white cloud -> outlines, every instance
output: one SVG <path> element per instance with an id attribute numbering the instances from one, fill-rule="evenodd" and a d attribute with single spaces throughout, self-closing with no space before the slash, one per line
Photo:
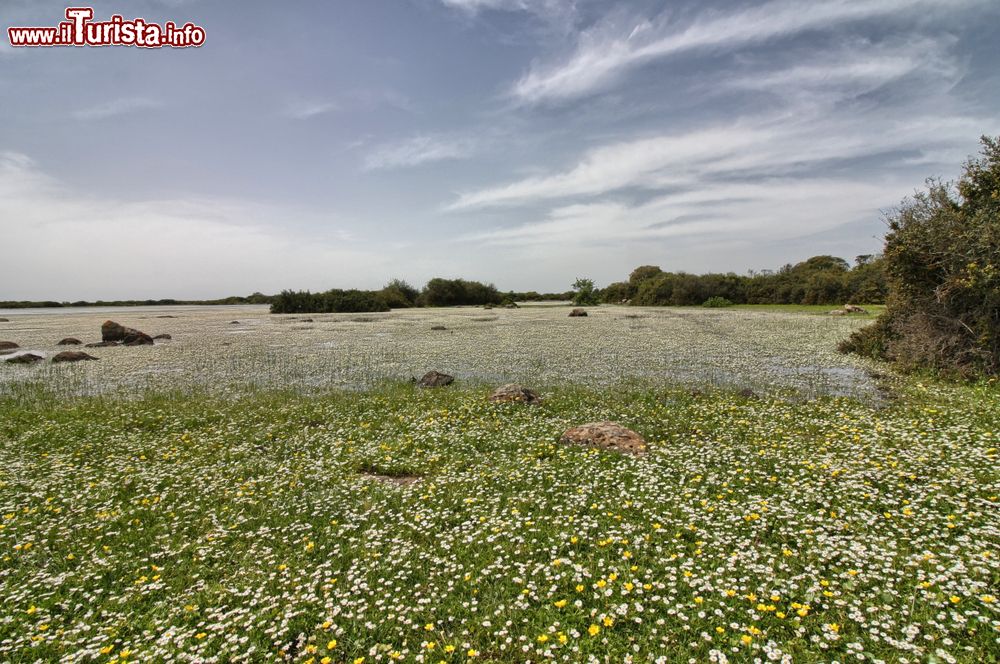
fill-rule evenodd
<path id="1" fill-rule="evenodd" d="M 793 0 L 772 0 L 760 5 L 728 12 L 707 12 L 682 27 L 676 25 L 666 16 L 623 23 L 619 20 L 602 22 L 580 35 L 576 51 L 564 62 L 553 65 L 536 65 L 513 86 L 511 92 L 514 97 L 526 103 L 562 100 L 582 96 L 607 86 L 628 71 L 649 62 L 684 52 L 709 49 L 720 51 L 731 51 L 809 30 L 828 30 L 844 23 L 906 13 L 919 14 L 942 8 L 936 0 L 832 0 L 804 3 Z M 952 12 L 960 5 L 976 3 L 980 0 L 957 0 L 946 8 Z"/>
<path id="2" fill-rule="evenodd" d="M 365 157 L 365 170 L 381 170 L 414 166 L 437 161 L 469 158 L 474 150 L 474 142 L 468 139 L 436 137 L 425 135 L 419 135 L 398 143 L 379 146 Z"/>
<path id="3" fill-rule="evenodd" d="M 452 211 L 502 205 L 528 204 L 567 197 L 595 196 L 629 188 L 656 190 L 667 188 L 694 188 L 708 186 L 721 178 L 743 177 L 756 179 L 789 174 L 809 175 L 811 169 L 832 161 L 860 158 L 894 152 L 920 152 L 965 144 L 996 121 L 980 117 L 919 115 L 904 120 L 879 109 L 837 116 L 827 114 L 826 106 L 813 110 L 795 106 L 779 114 L 675 134 L 613 143 L 587 151 L 573 168 L 550 175 L 530 177 L 506 184 L 464 193 L 446 209 Z"/>
<path id="4" fill-rule="evenodd" d="M 289 118 L 299 120 L 307 119 L 326 114 L 339 110 L 339 105 L 335 103 L 326 101 L 318 101 L 298 100 L 287 104 L 284 111 L 284 115 Z"/>
<path id="5" fill-rule="evenodd" d="M 73 117 L 79 120 L 89 121 L 94 120 L 100 120 L 136 112 L 161 107 L 161 103 L 152 99 L 141 97 L 129 97 L 116 99 L 73 112 Z"/>
<path id="6" fill-rule="evenodd" d="M 525 12 L 547 15 L 562 14 L 573 11 L 576 3 L 572 0 L 440 0 L 445 6 L 471 13 L 475 13 L 486 10 Z"/>
<path id="7" fill-rule="evenodd" d="M 544 220 L 509 228 L 471 234 L 463 238 L 471 242 L 512 246 L 604 246 L 647 242 L 685 236 L 706 236 L 715 241 L 720 237 L 736 237 L 759 244 L 827 230 L 855 221 L 878 219 L 880 210 L 897 203 L 907 186 L 895 181 L 873 182 L 831 178 L 801 179 L 776 178 L 754 183 L 721 184 L 657 197 L 641 205 L 629 205 L 614 201 L 569 205 L 552 210 Z"/>
<path id="8" fill-rule="evenodd" d="M 104 298 L 215 297 L 259 291 L 276 292 L 284 288 L 324 289 L 336 286 L 376 286 L 364 280 L 392 273 L 395 259 L 383 251 L 369 251 L 362 244 L 349 242 L 328 220 L 314 213 L 308 237 L 288 227 L 287 218 L 302 219 L 309 211 L 272 208 L 247 202 L 212 199 L 129 200 L 91 196 L 74 191 L 39 170 L 36 164 L 23 154 L 0 152 L 0 278 L 0 299 L 46 299 L 69 300 Z"/>

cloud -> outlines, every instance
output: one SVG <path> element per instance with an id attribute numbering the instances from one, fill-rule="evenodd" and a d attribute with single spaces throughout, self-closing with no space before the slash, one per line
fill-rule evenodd
<path id="1" fill-rule="evenodd" d="M 440 0 L 447 7 L 460 10 L 472 14 L 487 10 L 514 12 L 525 12 L 543 15 L 553 15 L 571 13 L 575 8 L 576 2 L 572 0 Z"/>
<path id="2" fill-rule="evenodd" d="M 770 69 L 759 59 L 751 59 L 739 70 L 723 78 L 721 82 L 713 81 L 710 86 L 723 90 L 749 90 L 768 91 L 790 97 L 813 95 L 851 97 L 873 91 L 885 85 L 911 76 L 955 82 L 964 74 L 963 68 L 949 50 L 955 44 L 955 39 L 948 37 L 933 39 L 926 37 L 910 36 L 904 40 L 897 40 L 887 43 L 875 43 L 860 39 L 847 40 L 834 49 L 814 51 L 798 59 L 794 66 Z"/>
<path id="3" fill-rule="evenodd" d="M 677 26 L 665 13 L 653 19 L 622 21 L 617 17 L 606 20 L 580 34 L 575 52 L 563 62 L 552 65 L 534 65 L 511 89 L 512 96 L 525 103 L 565 100 L 586 95 L 609 85 L 630 70 L 650 62 L 685 52 L 705 50 L 730 51 L 811 30 L 830 30 L 841 24 L 905 13 L 925 13 L 940 8 L 940 3 L 930 0 L 884 0 L 876 3 L 865 0 L 829 0 L 825 2 L 803 3 L 791 0 L 772 0 L 756 6 L 725 12 L 707 11 L 683 26 Z M 959 5 L 974 4 L 979 0 L 959 0 L 947 7 L 948 11 L 955 11 Z"/>
<path id="4" fill-rule="evenodd" d="M 812 233 L 832 229 L 847 223 L 878 219 L 880 210 L 897 203 L 905 185 L 893 180 L 875 182 L 832 178 L 776 178 L 753 183 L 727 183 L 660 196 L 642 204 L 630 205 L 608 200 L 584 204 L 574 204 L 553 209 L 543 220 L 514 227 L 470 234 L 463 239 L 470 242 L 511 246 L 603 246 L 642 243 L 686 236 L 703 236 L 715 242 L 719 237 L 738 238 L 756 243 L 776 241 L 796 236 L 807 230 Z"/>
<path id="5" fill-rule="evenodd" d="M 805 177 L 839 162 L 904 153 L 914 154 L 951 152 L 958 146 L 966 146 L 987 127 L 996 126 L 997 118 L 962 114 L 948 94 L 958 72 L 935 56 L 927 56 L 932 65 L 911 53 L 893 53 L 883 58 L 866 59 L 863 51 L 853 58 L 828 65 L 824 71 L 813 62 L 764 73 L 757 77 L 727 77 L 717 89 L 752 87 L 785 94 L 793 98 L 778 109 L 686 131 L 617 141 L 587 150 L 571 168 L 466 192 L 445 208 L 451 211 L 506 205 L 522 205 L 570 197 L 591 197 L 627 189 L 698 188 L 726 178 L 754 179 L 796 174 Z M 916 71 L 940 75 L 931 85 L 919 85 L 923 97 L 917 102 L 908 99 L 905 112 L 894 114 L 892 103 L 851 105 L 846 103 L 859 93 Z"/>
<path id="6" fill-rule="evenodd" d="M 307 119 L 326 114 L 339 110 L 339 105 L 332 102 L 299 100 L 287 104 L 283 114 L 289 118 L 299 120 Z"/>
<path id="7" fill-rule="evenodd" d="M 73 112 L 73 117 L 79 120 L 87 121 L 100 120 L 145 110 L 162 107 L 161 103 L 152 99 L 141 97 L 131 97 L 129 98 L 121 98 L 113 100 L 87 108 L 78 110 Z"/>
<path id="8" fill-rule="evenodd" d="M 127 200 L 81 194 L 43 172 L 24 154 L 5 152 L 0 153 L 0 251 L 0 299 L 45 299 L 68 300 L 104 298 L 215 297 L 259 291 L 276 292 L 286 287 L 324 289 L 339 285 L 375 286 L 358 282 L 358 275 L 389 274 L 394 269 L 394 258 L 383 251 L 369 251 L 362 243 L 350 241 L 327 216 L 306 210 L 278 209 L 250 202 L 214 199 Z M 289 227 L 286 219 L 310 216 L 308 235 Z"/>
<path id="9" fill-rule="evenodd" d="M 426 135 L 419 135 L 399 143 L 384 145 L 377 148 L 365 157 L 365 170 L 383 170 L 410 167 L 432 162 L 468 158 L 474 152 L 474 143 L 470 139 L 433 137 Z"/>

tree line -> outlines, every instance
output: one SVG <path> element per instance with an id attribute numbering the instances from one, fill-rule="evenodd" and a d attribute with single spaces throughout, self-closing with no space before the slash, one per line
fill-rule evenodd
<path id="1" fill-rule="evenodd" d="M 776 271 L 765 271 L 743 275 L 732 273 L 712 273 L 699 275 L 682 272 L 666 272 L 656 265 L 640 266 L 631 272 L 628 281 L 613 283 L 600 291 L 601 301 L 608 303 L 625 303 L 642 306 L 696 306 L 708 303 L 755 304 L 842 304 L 848 302 L 883 303 L 887 292 L 883 258 L 877 256 L 865 255 L 857 257 L 853 265 L 838 257 L 822 255 L 794 264 L 789 264 Z"/>

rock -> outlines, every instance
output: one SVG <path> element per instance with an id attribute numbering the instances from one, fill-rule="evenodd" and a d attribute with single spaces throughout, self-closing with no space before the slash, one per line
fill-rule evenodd
<path id="1" fill-rule="evenodd" d="M 5 360 L 6 363 L 15 364 L 33 364 L 44 359 L 42 355 L 28 352 L 30 353 L 22 353 L 11 356 Z"/>
<path id="2" fill-rule="evenodd" d="M 520 402 L 533 405 L 540 403 L 541 399 L 540 395 L 532 390 L 524 387 L 518 384 L 507 384 L 498 388 L 488 397 L 488 401 L 495 403 Z"/>
<path id="3" fill-rule="evenodd" d="M 517 303 L 512 302 L 509 303 L 504 305 L 504 308 L 509 309 L 516 309 L 520 307 L 516 304 Z"/>
<path id="4" fill-rule="evenodd" d="M 17 343 L 6 341 L 0 341 L 0 350 L 11 350 L 21 348 Z"/>
<path id="5" fill-rule="evenodd" d="M 569 317 L 587 317 L 588 315 L 587 311 L 583 309 L 579 308 L 575 308 L 569 313 Z"/>
<path id="6" fill-rule="evenodd" d="M 52 363 L 73 362 L 96 360 L 99 359 L 84 352 L 76 351 L 64 351 L 55 355 L 52 359 Z"/>
<path id="7" fill-rule="evenodd" d="M 172 336 L 169 334 L 158 334 L 160 335 L 153 336 L 152 339 L 155 340 L 171 340 Z"/>
<path id="8" fill-rule="evenodd" d="M 608 421 L 584 424 L 567 430 L 560 438 L 560 443 L 567 445 L 576 445 L 614 451 L 642 456 L 647 453 L 646 442 L 639 434 L 616 423 Z"/>
<path id="9" fill-rule="evenodd" d="M 487 304 L 483 306 L 483 309 L 489 310 L 493 309 L 493 305 Z"/>
<path id="10" fill-rule="evenodd" d="M 846 304 L 843 306 L 843 310 L 848 313 L 855 313 L 868 314 L 867 310 L 859 306 L 851 304 Z"/>
<path id="11" fill-rule="evenodd" d="M 136 330 L 134 330 L 124 338 L 123 345 L 130 347 L 144 345 L 153 345 L 154 343 L 152 337 Z"/>
<path id="12" fill-rule="evenodd" d="M 235 320 L 228 323 L 231 325 L 237 325 L 241 324 L 240 321 Z"/>
<path id="13" fill-rule="evenodd" d="M 116 341 L 101 341 L 103 342 L 90 343 L 85 345 L 86 348 L 92 348 L 111 347 L 120 346 L 121 344 Z"/>
<path id="14" fill-rule="evenodd" d="M 442 325 L 435 325 L 430 328 L 430 329 L 436 331 L 442 331 L 447 329 L 446 326 Z"/>
<path id="15" fill-rule="evenodd" d="M 435 371 L 429 371 L 417 382 L 417 386 L 423 388 L 433 388 L 445 386 L 454 382 L 454 378 L 453 376 Z"/>
<path id="16" fill-rule="evenodd" d="M 136 329 L 123 326 L 113 321 L 108 320 L 102 326 L 102 342 L 121 342 L 125 345 L 129 346 L 144 345 L 153 345 L 152 337 Z"/>
<path id="17" fill-rule="evenodd" d="M 315 321 L 311 318 L 305 318 L 300 321 L 304 323 L 310 323 Z"/>
<path id="18" fill-rule="evenodd" d="M 83 343 L 78 339 L 70 337 L 60 340 L 56 345 L 80 345 Z"/>
<path id="19" fill-rule="evenodd" d="M 172 319 L 177 317 L 173 315 L 159 315 L 161 316 L 156 316 L 156 318 L 165 319 Z"/>
<path id="20" fill-rule="evenodd" d="M 0 322 L 10 322 L 9 319 L 5 318 L 0 318 Z"/>
<path id="21" fill-rule="evenodd" d="M 835 316 L 841 316 L 846 315 L 847 312 L 841 309 L 836 309 L 828 312 L 828 315 Z"/>

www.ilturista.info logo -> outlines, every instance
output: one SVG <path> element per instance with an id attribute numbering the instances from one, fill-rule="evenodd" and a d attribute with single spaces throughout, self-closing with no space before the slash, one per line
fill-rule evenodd
<path id="1" fill-rule="evenodd" d="M 179 26 L 171 20 L 162 25 L 139 18 L 127 20 L 120 15 L 114 15 L 107 21 L 93 21 L 94 11 L 89 7 L 70 7 L 65 10 L 66 20 L 53 27 L 9 27 L 7 31 L 11 47 L 95 46 L 132 46 L 146 48 L 181 48 L 202 46 L 206 38 L 205 29 L 190 22 Z"/>

